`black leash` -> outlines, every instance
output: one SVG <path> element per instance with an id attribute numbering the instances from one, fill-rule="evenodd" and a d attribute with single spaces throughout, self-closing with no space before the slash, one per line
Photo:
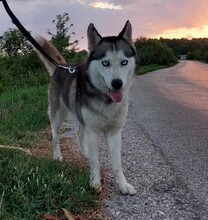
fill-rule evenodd
<path id="1" fill-rule="evenodd" d="M 12 21 L 22 33 L 30 42 L 37 50 L 41 53 L 52 63 L 57 67 L 59 68 L 68 69 L 69 73 L 75 73 L 76 70 L 75 67 L 69 66 L 64 66 L 59 64 L 44 50 L 43 49 L 31 35 L 19 21 L 15 15 L 13 13 L 7 3 L 6 0 L 0 0 L 3 4 L 6 11 L 12 20 Z"/>

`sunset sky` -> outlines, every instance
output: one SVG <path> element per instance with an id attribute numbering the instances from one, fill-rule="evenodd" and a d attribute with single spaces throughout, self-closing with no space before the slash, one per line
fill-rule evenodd
<path id="1" fill-rule="evenodd" d="M 48 38 L 45 30 L 50 29 L 53 33 L 54 25 L 52 22 L 56 15 L 68 12 L 72 22 L 75 25 L 69 30 L 76 33 L 74 39 L 80 40 L 79 49 L 87 49 L 87 44 L 86 33 L 87 27 L 90 23 L 94 23 L 100 34 L 104 36 L 109 35 L 117 35 L 124 25 L 126 20 L 130 20 L 133 27 L 133 37 L 135 38 L 141 36 L 151 37 L 178 38 L 184 37 L 189 38 L 208 37 L 208 0 L 125 0 L 72 0 L 7 0 L 12 10 L 25 27 L 35 35 L 40 34 Z M 1 2 L 0 3 L 0 35 L 1 35 L 10 28 L 14 27 L 5 11 Z"/>

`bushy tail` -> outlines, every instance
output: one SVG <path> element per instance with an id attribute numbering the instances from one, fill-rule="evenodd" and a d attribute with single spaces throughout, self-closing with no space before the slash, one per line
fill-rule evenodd
<path id="1" fill-rule="evenodd" d="M 46 52 L 47 53 L 59 64 L 66 64 L 66 62 L 65 60 L 59 52 L 52 44 L 42 37 L 41 36 L 37 36 L 35 37 L 34 37 L 37 42 Z M 49 73 L 50 76 L 52 76 L 55 70 L 56 66 L 52 63 L 46 58 L 36 49 L 35 50 L 40 58 L 44 64 L 46 68 Z"/>

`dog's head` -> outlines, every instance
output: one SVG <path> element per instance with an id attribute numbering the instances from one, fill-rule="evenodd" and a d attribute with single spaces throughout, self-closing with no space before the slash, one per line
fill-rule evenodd
<path id="1" fill-rule="evenodd" d="M 89 64 L 88 71 L 90 79 L 94 86 L 98 89 L 103 93 L 107 95 L 111 98 L 113 102 L 121 102 L 125 93 L 130 87 L 135 68 L 136 62 L 135 55 L 135 51 L 133 47 L 132 33 L 132 29 L 131 25 L 129 21 L 127 21 L 122 31 L 116 36 L 102 37 L 95 28 L 93 24 L 90 24 L 88 28 L 88 48 L 90 53 L 89 60 Z"/>

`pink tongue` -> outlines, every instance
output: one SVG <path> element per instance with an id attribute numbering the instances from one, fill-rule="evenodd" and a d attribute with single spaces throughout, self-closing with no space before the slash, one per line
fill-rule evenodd
<path id="1" fill-rule="evenodd" d="M 113 91 L 111 90 L 109 95 L 113 102 L 121 102 L 123 98 L 123 95 L 121 91 Z"/>

